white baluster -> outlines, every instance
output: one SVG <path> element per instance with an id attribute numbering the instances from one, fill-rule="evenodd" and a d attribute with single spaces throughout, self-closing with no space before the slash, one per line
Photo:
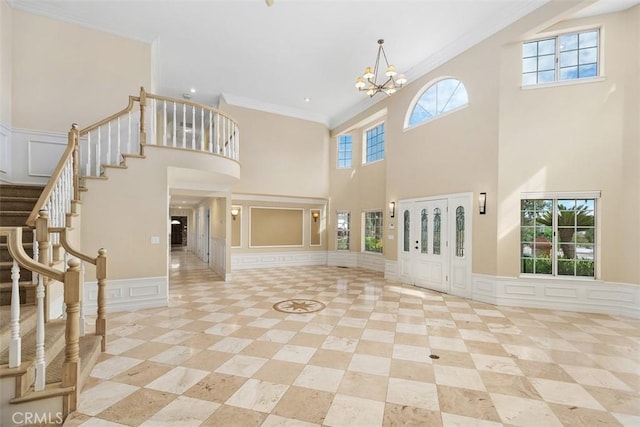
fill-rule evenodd
<path id="1" fill-rule="evenodd" d="M 111 122 L 110 122 L 108 123 L 107 124 L 107 147 L 106 160 L 105 164 L 107 165 L 111 165 L 112 163 L 112 148 L 111 127 Z"/>
<path id="2" fill-rule="evenodd" d="M 209 144 L 208 151 L 213 152 L 214 141 L 213 130 L 213 114 L 211 110 L 209 110 Z"/>
<path id="3" fill-rule="evenodd" d="M 39 244 L 37 240 L 35 230 L 33 233 L 33 254 L 32 258 L 36 261 L 38 261 L 39 257 Z M 39 273 L 33 272 L 32 275 L 32 284 L 36 284 L 40 275 Z"/>
<path id="4" fill-rule="evenodd" d="M 44 304 L 45 289 L 44 291 L 43 277 L 40 276 L 36 290 L 37 313 L 36 334 L 35 374 L 36 374 L 34 387 L 35 391 L 39 391 L 44 390 L 45 386 L 46 375 L 45 350 L 44 352 L 45 340 Z"/>
<path id="5" fill-rule="evenodd" d="M 200 109 L 201 113 L 201 124 L 200 141 L 201 145 L 200 150 L 203 151 L 204 151 L 205 147 L 204 146 L 205 135 L 204 130 L 204 108 L 202 108 Z"/>
<path id="6" fill-rule="evenodd" d="M 226 116 L 223 116 L 223 120 L 222 131 L 223 135 L 222 137 L 222 141 L 224 145 L 223 149 L 223 153 L 225 157 L 228 155 L 228 149 L 227 128 L 227 120 Z"/>
<path id="7" fill-rule="evenodd" d="M 118 117 L 117 120 L 117 136 L 116 157 L 116 164 L 119 165 L 121 164 L 121 124 L 120 117 Z"/>
<path id="8" fill-rule="evenodd" d="M 9 368 L 14 368 L 20 366 L 21 362 L 21 348 L 20 325 L 20 305 L 19 286 L 20 270 L 16 261 L 14 259 L 11 271 L 12 286 L 11 303 L 11 335 L 9 361 Z"/>
<path id="9" fill-rule="evenodd" d="M 87 135 L 87 157 L 86 172 L 86 176 L 91 176 L 91 134 L 90 131 Z"/>
<path id="10" fill-rule="evenodd" d="M 186 105 L 182 104 L 183 113 L 182 126 L 182 148 L 186 148 Z"/>
<path id="11" fill-rule="evenodd" d="M 195 127 L 196 123 L 195 118 L 195 106 L 192 106 L 192 125 L 191 129 L 192 133 L 191 144 L 191 149 L 194 150 L 195 150 Z"/>
<path id="12" fill-rule="evenodd" d="M 83 298 L 82 294 L 80 299 L 79 314 L 79 335 L 80 337 L 85 336 L 86 321 L 85 316 L 83 305 Z M 83 278 L 81 283 L 84 283 L 85 266 L 84 262 L 81 262 L 81 277 Z M 68 265 L 66 258 L 65 260 L 65 265 Z"/>
<path id="13" fill-rule="evenodd" d="M 128 114 L 128 127 L 127 146 L 127 154 L 131 154 L 132 152 L 131 146 L 132 136 L 132 126 L 131 111 L 129 111 Z"/>
<path id="14" fill-rule="evenodd" d="M 100 168 L 101 164 L 101 129 L 102 128 L 98 127 L 97 132 L 96 154 L 96 165 L 95 176 L 100 176 L 101 174 Z"/>
<path id="15" fill-rule="evenodd" d="M 167 146 L 167 105 L 166 100 L 163 100 L 163 137 L 162 142 L 163 142 L 162 146 Z"/>
<path id="16" fill-rule="evenodd" d="M 173 141 L 172 146 L 175 147 L 177 146 L 177 107 L 176 102 L 173 102 L 173 135 L 172 139 Z"/>
<path id="17" fill-rule="evenodd" d="M 216 129 L 215 148 L 215 152 L 216 154 L 220 154 L 221 150 L 220 149 L 220 114 L 216 112 Z"/>

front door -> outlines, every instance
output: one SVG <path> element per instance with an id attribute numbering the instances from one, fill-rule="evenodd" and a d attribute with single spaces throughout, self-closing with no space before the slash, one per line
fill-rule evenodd
<path id="1" fill-rule="evenodd" d="M 472 235 L 471 222 L 472 193 L 460 193 L 451 195 L 420 199 L 404 200 L 399 201 L 398 234 L 398 279 L 403 282 L 463 297 L 471 297 L 472 260 L 470 239 Z"/>

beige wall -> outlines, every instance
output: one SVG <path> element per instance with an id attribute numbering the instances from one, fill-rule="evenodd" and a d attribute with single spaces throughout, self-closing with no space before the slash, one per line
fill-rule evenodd
<path id="1" fill-rule="evenodd" d="M 250 247 L 298 246 L 303 246 L 303 218 L 304 210 L 295 208 L 291 209 L 273 208 L 250 207 Z"/>
<path id="2" fill-rule="evenodd" d="M 12 55 L 13 109 L 12 113 L 13 127 L 40 130 L 66 132 L 74 121 L 83 127 L 102 119 L 126 107 L 129 95 L 138 95 L 140 86 L 149 87 L 151 78 L 151 45 L 72 24 L 26 13 L 19 10 L 13 10 Z"/>
<path id="3" fill-rule="evenodd" d="M 640 283 L 640 271 L 636 260 L 640 258 L 637 234 L 628 231 L 639 229 L 639 116 L 638 30 L 640 5 L 627 12 L 559 24 L 556 29 L 604 24 L 605 81 L 531 90 L 521 90 L 521 40 L 535 36 L 530 30 L 543 28 L 579 2 L 552 2 L 407 86 L 400 91 L 331 131 L 330 166 L 331 221 L 328 235 L 335 236 L 335 211 L 352 211 L 351 231 L 352 251 L 360 251 L 360 210 L 376 206 L 385 210 L 385 223 L 389 220 L 385 206 L 392 200 L 466 192 L 473 192 L 473 273 L 516 277 L 519 273 L 519 199 L 521 191 L 565 191 L 600 190 L 603 196 L 599 219 L 601 226 L 602 280 Z M 435 80 L 450 76 L 460 79 L 465 85 L 470 99 L 468 107 L 409 130 L 403 130 L 405 117 L 414 97 Z M 368 166 L 361 166 L 362 129 L 368 118 L 385 108 L 386 135 L 384 162 Z M 345 131 L 352 131 L 354 168 L 350 170 L 336 170 L 336 136 Z M 397 259 L 397 241 L 385 239 L 385 259 Z M 477 209 L 477 197 L 479 192 L 487 192 L 487 214 L 480 216 Z M 390 230 L 385 224 L 385 234 L 397 236 L 397 230 Z M 330 237 L 329 248 L 335 249 L 335 238 Z"/>
<path id="4" fill-rule="evenodd" d="M 240 125 L 240 161 L 242 165 L 242 176 L 240 182 L 233 187 L 233 193 L 272 194 L 303 197 L 328 197 L 328 130 L 323 124 L 249 109 L 226 104 L 221 100 L 220 109 L 230 114 Z"/>
<path id="5" fill-rule="evenodd" d="M 12 110 L 12 42 L 12 19 L 13 11 L 6 0 L 0 0 L 0 123 L 10 127 L 12 123 L 11 108 Z"/>
<path id="6" fill-rule="evenodd" d="M 519 242 L 519 220 L 518 203 L 521 192 L 544 191 L 602 191 L 602 196 L 597 215 L 601 233 L 600 245 L 601 277 L 610 282 L 640 283 L 638 232 L 640 228 L 639 201 L 640 194 L 639 123 L 639 41 L 638 30 L 640 5 L 632 11 L 567 22 L 551 27 L 551 31 L 602 26 L 602 63 L 604 67 L 604 79 L 596 82 L 526 90 L 519 88 L 521 47 L 519 43 L 508 44 L 503 48 L 500 94 L 499 208 L 500 218 L 498 234 L 499 265 L 498 275 L 517 276 L 519 265 L 517 246 Z"/>
<path id="7" fill-rule="evenodd" d="M 321 202 L 313 203 L 306 201 L 295 202 L 266 200 L 240 200 L 234 199 L 231 204 L 240 207 L 240 214 L 234 224 L 230 225 L 235 230 L 241 228 L 240 237 L 240 246 L 232 248 L 232 253 L 250 253 L 271 252 L 275 251 L 279 252 L 300 251 L 318 251 L 327 250 L 327 227 L 326 204 Z M 251 226 L 251 215 L 251 208 L 273 208 L 277 211 L 288 209 L 294 209 L 293 213 L 302 211 L 302 246 L 298 246 L 288 247 L 284 246 L 272 247 L 256 247 L 250 248 L 250 241 L 249 230 Z M 318 220 L 320 237 L 320 245 L 311 244 L 311 210 L 320 210 L 320 216 Z M 232 239 L 236 239 L 236 231 L 233 231 L 234 235 Z M 296 229 L 301 229 L 296 223 Z"/>

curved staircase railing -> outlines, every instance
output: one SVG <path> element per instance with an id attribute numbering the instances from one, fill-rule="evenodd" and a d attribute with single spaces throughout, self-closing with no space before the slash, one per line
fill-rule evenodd
<path id="1" fill-rule="evenodd" d="M 185 100 L 174 99 L 148 93 L 142 87 L 139 96 L 129 96 L 128 107 L 81 130 L 75 123 L 68 133 L 68 144 L 25 224 L 34 229 L 33 258 L 27 255 L 22 244 L 22 227 L 0 227 L 0 238 L 5 239 L 12 259 L 11 330 L 8 365 L 0 368 L 0 376 L 23 375 L 24 379 L 16 382 L 16 393 L 10 403 L 20 403 L 32 399 L 24 395 L 30 389 L 43 397 L 63 396 L 63 416 L 76 409 L 79 390 L 79 337 L 83 334 L 84 316 L 82 312 L 83 276 L 81 261 L 96 265 L 96 277 L 98 285 L 96 332 L 101 338 L 103 352 L 106 346 L 106 293 L 107 261 L 106 250 L 100 249 L 94 258 L 73 248 L 69 242 L 69 233 L 73 231 L 74 219 L 80 212 L 80 196 L 87 179 L 105 179 L 105 168 L 124 168 L 127 157 L 144 157 L 146 147 L 150 145 L 174 149 L 191 150 L 222 157 L 235 161 L 239 161 L 239 128 L 237 122 L 228 115 L 212 107 Z M 64 320 L 64 358 L 61 381 L 55 389 L 45 388 L 46 364 L 44 359 L 45 325 L 49 320 L 49 287 L 56 282 L 63 283 L 66 320 Z M 33 281 L 36 285 L 37 319 L 36 323 L 35 358 L 28 369 L 23 367 L 20 322 L 20 267 L 34 272 Z M 75 257 L 66 262 L 67 266 L 59 266 L 67 256 Z"/>

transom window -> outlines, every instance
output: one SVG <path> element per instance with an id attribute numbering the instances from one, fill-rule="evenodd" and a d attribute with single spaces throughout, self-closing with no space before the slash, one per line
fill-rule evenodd
<path id="1" fill-rule="evenodd" d="M 527 199 L 521 200 L 521 273 L 540 275 L 595 277 L 596 249 L 596 199 L 563 198 L 561 199 L 545 198 L 543 199 Z"/>
<path id="2" fill-rule="evenodd" d="M 383 251 L 383 211 L 370 211 L 368 212 L 364 212 L 363 217 L 363 246 L 365 252 L 382 253 Z"/>
<path id="3" fill-rule="evenodd" d="M 350 212 L 343 211 L 339 211 L 337 214 L 337 223 L 336 250 L 350 250 Z"/>
<path id="4" fill-rule="evenodd" d="M 555 37 L 523 43 L 522 54 L 522 86 L 595 77 L 599 74 L 599 30 L 590 30 L 588 31 L 566 34 Z"/>
<path id="5" fill-rule="evenodd" d="M 384 147 L 385 132 L 384 123 L 382 123 L 365 131 L 365 164 L 384 159 L 385 150 Z"/>
<path id="6" fill-rule="evenodd" d="M 406 127 L 412 127 L 432 119 L 438 116 L 465 106 L 468 104 L 468 97 L 466 89 L 461 81 L 453 78 L 446 78 L 435 83 L 428 87 L 419 97 L 414 105 L 408 120 Z"/>
<path id="7" fill-rule="evenodd" d="M 352 168 L 352 135 L 340 135 L 338 138 L 338 145 L 337 168 Z"/>

